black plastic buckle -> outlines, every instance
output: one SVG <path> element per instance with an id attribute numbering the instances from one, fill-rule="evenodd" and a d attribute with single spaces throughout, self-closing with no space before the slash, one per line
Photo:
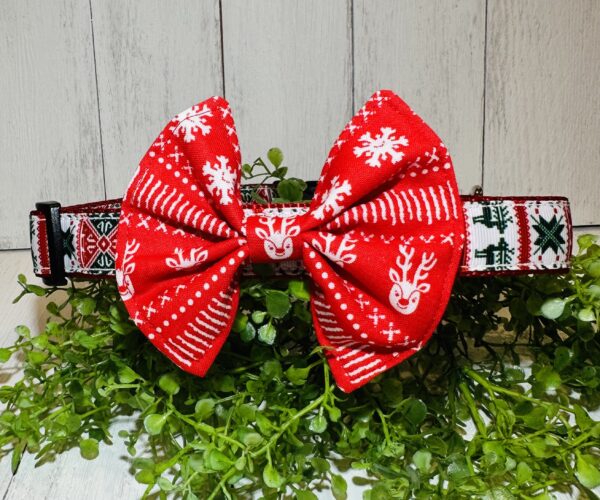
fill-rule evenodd
<path id="1" fill-rule="evenodd" d="M 63 246 L 63 242 L 60 219 L 60 212 L 61 204 L 55 201 L 48 201 L 46 202 L 40 202 L 36 203 L 36 209 L 40 211 L 45 216 L 46 230 L 48 243 L 50 270 L 50 276 L 42 278 L 45 285 L 52 286 L 58 286 L 67 284 L 67 280 L 65 274 Z"/>

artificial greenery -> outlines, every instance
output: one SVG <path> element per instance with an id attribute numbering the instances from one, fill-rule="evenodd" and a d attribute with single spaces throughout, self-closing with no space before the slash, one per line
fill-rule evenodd
<path id="1" fill-rule="evenodd" d="M 21 381 L 0 388 L 0 399 L 7 406 L 0 416 L 0 450 L 11 455 L 15 471 L 25 450 L 41 461 L 76 445 L 85 459 L 97 457 L 101 442 L 125 439 L 137 481 L 148 486 L 145 495 L 191 499 L 250 498 L 258 492 L 265 498 L 314 499 L 320 490 L 337 499 L 348 498 L 347 477 L 362 486 L 364 499 L 413 498 L 551 498 L 553 492 L 579 492 L 582 498 L 596 498 L 591 489 L 600 486 L 600 424 L 588 415 L 600 405 L 600 337 L 597 332 L 600 309 L 600 247 L 590 235 L 579 237 L 579 250 L 569 274 L 458 279 L 443 321 L 424 350 L 350 395 L 337 389 L 314 335 L 309 308 L 309 285 L 302 279 L 284 280 L 264 275 L 243 281 L 240 307 L 231 335 L 205 379 L 182 373 L 146 340 L 129 318 L 113 281 L 73 282 L 66 288 L 43 288 L 20 279 L 24 294 L 61 298 L 47 307 L 51 317 L 44 330 L 34 335 L 25 327 L 17 327 L 18 342 L 0 351 L 0 361 L 20 355 L 24 369 Z M 120 415 L 130 415 L 135 429 L 111 435 L 111 423 Z M 283 160 L 275 158 L 275 169 Z"/>

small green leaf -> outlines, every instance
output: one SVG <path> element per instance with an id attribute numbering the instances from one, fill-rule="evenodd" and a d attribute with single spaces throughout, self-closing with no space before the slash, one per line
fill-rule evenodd
<path id="1" fill-rule="evenodd" d="M 558 346 L 555 352 L 554 366 L 556 370 L 561 371 L 569 365 L 572 357 L 572 351 L 564 346 Z"/>
<path id="2" fill-rule="evenodd" d="M 223 392 L 235 392 L 236 389 L 235 384 L 235 380 L 233 376 L 229 375 L 221 375 L 213 378 L 213 384 L 216 391 Z"/>
<path id="3" fill-rule="evenodd" d="M 322 474 L 330 471 L 331 467 L 330 462 L 327 460 L 323 458 L 319 457 L 313 457 L 310 462 L 317 472 Z"/>
<path id="4" fill-rule="evenodd" d="M 46 292 L 44 288 L 36 285 L 28 284 L 27 286 L 26 284 L 26 289 L 37 296 L 44 297 Z"/>
<path id="5" fill-rule="evenodd" d="M 159 379 L 158 383 L 161 389 L 170 395 L 175 395 L 180 391 L 180 386 L 176 376 L 173 374 L 163 374 Z"/>
<path id="6" fill-rule="evenodd" d="M 242 429 L 240 432 L 240 439 L 242 443 L 250 448 L 253 448 L 261 444 L 264 440 L 262 436 L 258 433 L 254 431 L 247 429 Z"/>
<path id="7" fill-rule="evenodd" d="M 587 455 L 578 454 L 576 464 L 576 475 L 581 484 L 590 489 L 600 486 L 600 472 L 597 467 L 593 463 L 591 458 Z"/>
<path id="8" fill-rule="evenodd" d="M 547 299 L 541 306 L 541 311 L 543 316 L 549 319 L 555 320 L 561 316 L 564 310 L 565 306 L 565 300 L 558 298 Z"/>
<path id="9" fill-rule="evenodd" d="M 525 483 L 531 480 L 533 476 L 533 472 L 531 468 L 524 462 L 519 462 L 517 466 L 516 471 L 517 483 L 521 484 Z"/>
<path id="10" fill-rule="evenodd" d="M 279 489 L 284 483 L 283 479 L 275 468 L 269 463 L 265 467 L 263 471 L 263 479 L 266 485 L 271 488 Z"/>
<path id="11" fill-rule="evenodd" d="M 251 323 L 247 322 L 245 329 L 240 333 L 240 337 L 242 341 L 247 343 L 251 341 L 255 338 L 256 334 L 256 330 L 255 326 Z"/>
<path id="12" fill-rule="evenodd" d="M 279 167 L 273 172 L 272 176 L 280 179 L 284 179 L 287 174 L 288 170 L 288 167 Z"/>
<path id="13" fill-rule="evenodd" d="M 119 369 L 118 374 L 119 381 L 124 384 L 130 384 L 140 377 L 134 370 L 127 366 L 124 366 Z"/>
<path id="14" fill-rule="evenodd" d="M 289 296 L 285 293 L 281 291 L 277 290 L 268 290 L 266 293 L 266 305 L 267 311 L 269 315 L 275 318 L 281 318 L 285 316 L 290 309 L 291 305 L 290 303 Z"/>
<path id="15" fill-rule="evenodd" d="M 590 308 L 586 308 L 579 310 L 577 316 L 579 320 L 586 322 L 591 322 L 596 320 L 596 316 L 594 311 Z"/>
<path id="16" fill-rule="evenodd" d="M 265 311 L 263 311 L 257 310 L 252 313 L 251 318 L 252 316 L 252 321 L 257 324 L 261 324 L 264 320 L 267 314 Z"/>
<path id="17" fill-rule="evenodd" d="M 197 401 L 195 407 L 195 412 L 196 418 L 200 421 L 206 420 L 208 418 L 213 414 L 215 406 L 215 400 L 211 398 L 205 398 Z"/>
<path id="18" fill-rule="evenodd" d="M 421 473 L 426 473 L 430 470 L 432 456 L 430 452 L 426 450 L 419 450 L 414 453 L 412 460 L 413 463 Z"/>
<path id="19" fill-rule="evenodd" d="M 174 486 L 172 482 L 168 479 L 164 477 L 159 477 L 156 481 L 157 484 L 162 491 L 168 492 L 173 490 Z"/>
<path id="20" fill-rule="evenodd" d="M 331 474 L 331 482 L 332 492 L 336 500 L 347 500 L 347 488 L 348 488 L 346 480 L 340 475 L 335 474 Z"/>
<path id="21" fill-rule="evenodd" d="M 300 386 L 305 384 L 310 371 L 310 367 L 298 368 L 291 366 L 285 372 L 286 378 L 294 385 Z"/>
<path id="22" fill-rule="evenodd" d="M 279 197 L 284 201 L 289 202 L 294 202 L 301 201 L 303 196 L 303 190 L 300 184 L 294 179 L 284 179 L 278 183 L 277 188 L 278 193 Z"/>
<path id="23" fill-rule="evenodd" d="M 12 356 L 12 352 L 10 349 L 6 348 L 0 348 L 0 363 L 4 363 L 8 361 L 11 357 Z"/>
<path id="24" fill-rule="evenodd" d="M 248 316 L 244 314 L 240 311 L 238 311 L 235 318 L 232 326 L 232 330 L 236 333 L 240 333 L 244 331 L 248 322 Z"/>
<path id="25" fill-rule="evenodd" d="M 573 407 L 575 418 L 576 423 L 578 427 L 579 427 L 581 431 L 585 431 L 594 425 L 594 420 L 590 417 L 588 413 L 584 408 L 579 405 L 575 404 Z"/>
<path id="26" fill-rule="evenodd" d="M 327 407 L 329 418 L 332 422 L 336 422 L 340 420 L 341 414 L 341 410 L 338 408 L 334 406 L 329 406 L 331 407 Z"/>
<path id="27" fill-rule="evenodd" d="M 99 444 L 97 440 L 92 438 L 84 439 L 79 441 L 80 455 L 85 459 L 90 460 L 94 459 L 98 456 L 99 452 Z"/>
<path id="28" fill-rule="evenodd" d="M 84 298 L 78 302 L 76 308 L 79 313 L 84 316 L 91 315 L 96 309 L 96 301 L 91 298 Z"/>
<path id="29" fill-rule="evenodd" d="M 327 420 L 324 415 L 318 415 L 310 421 L 309 428 L 311 431 L 319 434 L 324 432 L 327 428 Z"/>
<path id="30" fill-rule="evenodd" d="M 404 411 L 405 417 L 414 425 L 418 425 L 424 420 L 427 413 L 427 407 L 421 400 L 417 399 L 409 399 Z"/>
<path id="31" fill-rule="evenodd" d="M 144 419 L 144 426 L 147 432 L 151 435 L 156 435 L 160 434 L 166 422 L 167 418 L 165 415 L 157 414 L 148 414 Z"/>
<path id="32" fill-rule="evenodd" d="M 307 301 L 310 300 L 310 295 L 307 284 L 304 280 L 294 280 L 289 280 L 288 286 L 288 290 L 291 295 L 301 300 Z"/>
<path id="33" fill-rule="evenodd" d="M 138 471 L 135 475 L 135 477 L 136 481 L 142 484 L 153 484 L 155 481 L 155 477 L 153 472 L 149 469 L 145 469 Z"/>
<path id="34" fill-rule="evenodd" d="M 208 451 L 205 456 L 205 463 L 207 467 L 213 470 L 217 471 L 221 471 L 229 468 L 233 463 L 224 453 L 217 449 L 213 448 Z"/>
<path id="35" fill-rule="evenodd" d="M 267 323 L 259 328 L 258 333 L 258 337 L 260 341 L 268 345 L 272 345 L 274 343 L 276 336 L 276 329 L 271 323 Z"/>
<path id="36" fill-rule="evenodd" d="M 47 360 L 48 356 L 48 352 L 35 351 L 31 351 L 27 353 L 27 358 L 29 362 L 33 365 L 39 365 L 43 363 Z"/>
<path id="37" fill-rule="evenodd" d="M 584 250 L 590 247 L 595 243 L 598 238 L 597 236 L 590 234 L 581 234 L 577 239 L 577 243 L 580 250 Z"/>
<path id="38" fill-rule="evenodd" d="M 31 332 L 29 328 L 24 325 L 20 325 L 15 328 L 15 332 L 20 336 L 18 337 L 26 338 L 30 338 L 31 336 Z"/>
<path id="39" fill-rule="evenodd" d="M 22 440 L 16 445 L 12 452 L 11 457 L 11 470 L 13 474 L 17 474 L 16 473 L 21 462 L 23 453 L 26 445 L 26 441 Z"/>
<path id="40" fill-rule="evenodd" d="M 279 148 L 275 147 L 268 149 L 267 156 L 269 160 L 276 168 L 280 166 L 282 164 L 284 157 L 282 152 Z"/>
<path id="41" fill-rule="evenodd" d="M 318 498 L 314 493 L 309 490 L 298 490 L 295 492 L 296 498 L 298 500 L 318 500 Z"/>

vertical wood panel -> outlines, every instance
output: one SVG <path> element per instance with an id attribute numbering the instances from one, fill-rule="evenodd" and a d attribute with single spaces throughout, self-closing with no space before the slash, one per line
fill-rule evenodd
<path id="1" fill-rule="evenodd" d="M 600 77 L 600 3 L 596 0 L 578 0 L 569 2 L 541 0 L 508 0 L 500 1 L 490 0 L 488 14 L 488 43 L 486 91 L 485 172 L 485 191 L 491 194 L 560 194 L 570 196 L 575 224 L 599 224 L 598 183 L 600 176 L 600 95 L 598 81 Z"/>
<path id="2" fill-rule="evenodd" d="M 101 123 L 107 192 L 108 197 L 122 196 L 141 158 L 160 131 L 175 114 L 204 99 L 222 92 L 220 29 L 218 0 L 195 1 L 180 0 L 174 1 L 148 0 L 132 2 L 117 0 L 92 0 Z"/>
<path id="3" fill-rule="evenodd" d="M 104 196 L 91 29 L 89 3 L 76 0 L 40 0 L 24 2 L 20 0 L 7 0 L 2 2 L 0 20 L 0 169 L 2 177 L 0 184 L 0 248 L 16 248 L 29 246 L 28 214 L 36 201 L 56 199 L 64 203 L 80 202 Z"/>
<path id="4" fill-rule="evenodd" d="M 390 88 L 406 101 L 440 136 L 452 154 L 461 192 L 469 192 L 474 184 L 481 184 L 485 25 L 485 1 L 407 0 L 354 0 L 354 41 L 355 105 L 357 109 L 377 89 Z"/>
<path id="5" fill-rule="evenodd" d="M 251 162 L 258 156 L 263 156 L 271 146 L 282 147 L 291 174 L 309 179 L 317 179 L 330 148 L 351 115 L 352 102 L 351 65 L 351 21 L 349 0 L 339 0 L 324 2 L 317 0 L 298 2 L 292 0 L 276 1 L 264 0 L 249 2 L 242 0 L 223 0 L 223 33 L 225 80 L 225 93 L 232 107 L 240 140 L 244 162 Z"/>

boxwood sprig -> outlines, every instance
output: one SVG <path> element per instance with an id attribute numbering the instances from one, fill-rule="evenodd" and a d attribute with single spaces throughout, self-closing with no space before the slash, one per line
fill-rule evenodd
<path id="1" fill-rule="evenodd" d="M 47 307 L 50 319 L 42 331 L 31 333 L 27 327 L 17 327 L 18 339 L 12 346 L 0 349 L 0 361 L 17 360 L 24 372 L 17 382 L 0 387 L 0 400 L 6 405 L 0 416 L 0 451 L 11 458 L 14 472 L 27 451 L 41 463 L 70 448 L 79 447 L 83 459 L 92 459 L 117 438 L 126 441 L 135 479 L 146 486 L 145 497 L 156 491 L 161 498 L 248 498 L 258 492 L 268 499 L 291 497 L 312 500 L 320 489 L 339 499 L 348 498 L 347 470 L 351 472 L 366 499 L 411 498 L 550 498 L 553 492 L 578 490 L 584 497 L 595 498 L 592 489 L 600 485 L 600 425 L 589 413 L 600 406 L 600 344 L 597 327 L 600 313 L 600 247 L 592 235 L 581 236 L 570 274 L 458 279 L 443 320 L 428 345 L 419 353 L 350 395 L 342 392 L 334 385 L 322 348 L 317 345 L 309 311 L 310 286 L 300 277 L 288 281 L 273 277 L 268 267 L 257 268 L 258 277 L 242 281 L 240 305 L 232 332 L 205 379 L 180 371 L 151 345 L 130 320 L 113 281 L 73 282 L 68 287 L 46 288 L 19 279 L 24 295 L 33 294 L 52 298 Z M 113 435 L 112 425 L 122 415 L 130 416 L 134 428 Z"/>

